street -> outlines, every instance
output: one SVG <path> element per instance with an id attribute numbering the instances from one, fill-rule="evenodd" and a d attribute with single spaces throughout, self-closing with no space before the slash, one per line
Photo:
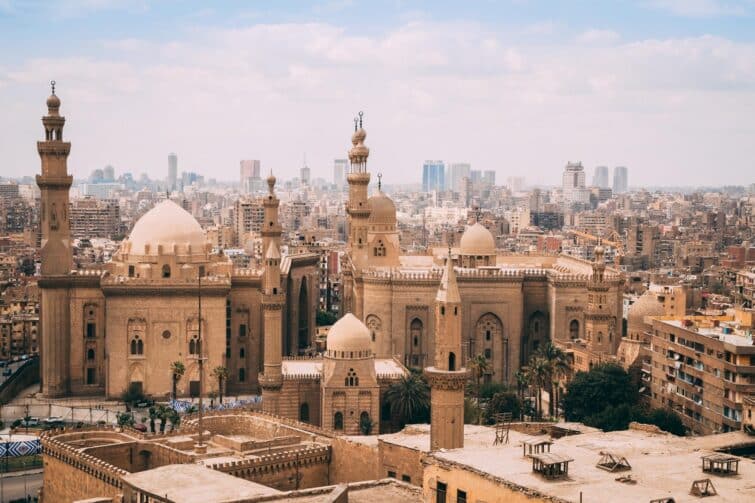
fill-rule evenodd
<path id="1" fill-rule="evenodd" d="M 36 496 L 38 491 L 42 487 L 43 475 L 41 470 L 36 471 L 30 471 L 23 474 L 10 474 L 0 478 L 0 484 L 2 488 L 2 503 L 20 499 L 27 495 L 32 496 Z"/>

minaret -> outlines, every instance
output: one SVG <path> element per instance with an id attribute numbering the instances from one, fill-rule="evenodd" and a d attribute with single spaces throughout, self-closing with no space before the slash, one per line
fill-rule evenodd
<path id="1" fill-rule="evenodd" d="M 73 177 L 67 173 L 67 160 L 70 150 L 70 142 L 63 142 L 63 130 L 65 118 L 59 115 L 60 100 L 55 94 L 55 82 L 51 81 L 52 93 L 47 100 L 48 114 L 42 118 L 45 131 L 45 140 L 37 142 L 37 149 L 41 159 L 41 174 L 35 177 L 41 194 L 40 221 L 42 238 L 40 291 L 41 295 L 40 309 L 41 343 L 39 352 L 41 356 L 41 391 L 45 397 L 54 397 L 66 395 L 69 389 L 70 316 L 69 281 L 68 276 L 72 267 L 72 254 L 68 214 L 69 204 L 69 191 Z"/>
<path id="2" fill-rule="evenodd" d="M 431 388 L 431 450 L 461 448 L 464 443 L 464 386 L 468 378 L 468 369 L 461 367 L 461 331 L 462 323 L 461 300 L 456 279 L 450 247 L 448 256 L 436 299 L 435 305 L 436 329 L 434 366 L 425 368 L 425 373 Z"/>
<path id="3" fill-rule="evenodd" d="M 370 149 L 363 144 L 367 134 L 362 125 L 363 112 L 359 112 L 359 117 L 354 119 L 355 132 L 352 136 L 352 147 L 349 152 L 350 170 L 347 176 L 349 187 L 349 200 L 347 204 L 347 212 L 349 216 L 349 232 L 348 249 L 353 263 L 359 271 L 365 266 L 367 258 L 367 244 L 370 210 L 368 199 L 368 187 L 370 180 L 370 174 L 367 170 L 367 161 Z"/>
<path id="4" fill-rule="evenodd" d="M 605 271 L 604 248 L 600 243 L 594 248 L 594 260 L 592 264 L 592 275 L 587 284 L 588 298 L 587 307 L 585 311 L 585 333 L 590 350 L 601 352 L 610 352 L 614 342 L 618 343 L 618 338 L 613 334 L 612 317 L 609 307 L 607 294 L 610 286 L 604 280 Z"/>
<path id="5" fill-rule="evenodd" d="M 274 193 L 275 177 L 271 174 L 268 180 L 269 194 L 265 200 L 265 229 L 263 231 L 264 261 L 264 272 L 262 280 L 262 294 L 264 353 L 264 370 L 259 379 L 262 390 L 263 411 L 272 414 L 280 414 L 280 392 L 283 382 L 281 369 L 282 351 L 282 309 L 284 305 L 284 297 L 281 291 L 281 256 L 279 248 L 280 234 L 280 225 L 278 221 L 278 200 Z"/>

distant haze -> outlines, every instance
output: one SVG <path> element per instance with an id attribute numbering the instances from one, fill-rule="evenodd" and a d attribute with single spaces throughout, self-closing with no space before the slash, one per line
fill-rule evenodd
<path id="1" fill-rule="evenodd" d="M 424 159 L 471 163 L 472 169 L 496 170 L 499 185 L 509 176 L 524 176 L 527 184 L 558 184 L 566 161 L 582 161 L 590 183 L 595 165 L 628 166 L 630 186 L 747 184 L 755 182 L 755 26 L 750 2 L 740 9 L 713 8 L 720 2 L 664 2 L 640 2 L 639 6 L 615 6 L 616 12 L 564 12 L 516 1 L 466 12 L 442 2 L 402 2 L 381 7 L 382 2 L 321 2 L 302 7 L 284 2 L 265 11 L 216 10 L 172 2 L 64 1 L 54 8 L 8 0 L 0 0 L 0 140 L 3 176 L 33 175 L 40 170 L 35 142 L 43 136 L 41 121 L 51 78 L 55 80 L 66 120 L 65 137 L 73 143 L 68 166 L 78 178 L 111 163 L 118 174 L 147 172 L 152 178 L 166 178 L 168 152 L 178 153 L 178 171 L 194 171 L 213 178 L 238 180 L 240 159 L 260 159 L 263 174 L 272 169 L 283 178 L 297 176 L 305 155 L 313 177 L 332 179 L 333 159 L 347 157 L 355 113 L 364 110 L 371 171 L 383 173 L 385 184 L 419 182 Z"/>

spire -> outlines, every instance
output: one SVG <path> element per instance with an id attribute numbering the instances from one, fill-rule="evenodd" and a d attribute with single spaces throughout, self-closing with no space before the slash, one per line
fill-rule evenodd
<path id="1" fill-rule="evenodd" d="M 378 173 L 377 178 L 378 176 L 378 191 L 381 192 L 382 190 L 382 175 L 383 177 L 382 173 Z"/>
<path id="2" fill-rule="evenodd" d="M 436 301 L 447 303 L 460 303 L 461 301 L 451 253 L 450 243 L 449 242 L 448 256 L 443 274 L 436 297 Z"/>
<path id="3" fill-rule="evenodd" d="M 367 159 L 369 155 L 369 148 L 364 145 L 364 141 L 366 138 L 366 132 L 363 127 L 363 112 L 360 111 L 358 115 L 354 120 L 355 126 L 355 131 L 352 137 L 352 143 L 353 147 L 349 150 L 349 157 L 352 169 L 352 172 L 362 173 L 367 171 L 366 170 Z"/>

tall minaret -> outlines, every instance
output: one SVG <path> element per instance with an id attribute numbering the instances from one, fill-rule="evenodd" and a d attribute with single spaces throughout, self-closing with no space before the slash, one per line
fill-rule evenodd
<path id="1" fill-rule="evenodd" d="M 354 121 L 355 132 L 352 136 L 352 147 L 349 152 L 350 170 L 347 176 L 349 187 L 349 200 L 347 204 L 347 212 L 349 216 L 349 235 L 348 248 L 353 263 L 358 270 L 362 269 L 366 264 L 367 256 L 367 244 L 370 210 L 368 199 L 368 187 L 370 180 L 370 174 L 367 170 L 367 161 L 370 149 L 363 144 L 367 134 L 362 125 L 363 112 L 359 112 L 359 116 Z"/>
<path id="2" fill-rule="evenodd" d="M 461 332 L 462 322 L 461 301 L 450 249 L 436 299 L 435 305 L 436 329 L 434 366 L 425 368 L 425 373 L 431 388 L 431 450 L 459 448 L 464 445 L 464 386 L 468 378 L 468 369 L 461 367 Z"/>
<path id="3" fill-rule="evenodd" d="M 279 248 L 280 233 L 280 225 L 278 221 L 278 198 L 274 195 L 275 177 L 271 174 L 268 180 L 269 194 L 265 200 L 265 230 L 263 230 L 264 270 L 262 285 L 263 332 L 264 342 L 264 370 L 259 379 L 262 389 L 263 411 L 272 414 L 281 414 L 280 405 L 280 393 L 283 381 L 281 365 L 282 355 L 282 311 L 285 300 L 281 290 L 281 256 Z"/>
<path id="4" fill-rule="evenodd" d="M 39 284 L 41 294 L 40 321 L 42 337 L 40 350 L 41 360 L 41 390 L 44 396 L 53 397 L 67 394 L 69 387 L 70 315 L 68 275 L 72 267 L 72 254 L 68 214 L 69 204 L 69 191 L 73 177 L 67 173 L 67 160 L 70 150 L 70 143 L 62 141 L 65 118 L 59 115 L 60 100 L 55 94 L 55 81 L 51 83 L 52 93 L 47 100 L 48 114 L 42 118 L 45 131 L 45 140 L 36 143 L 41 160 L 41 175 L 37 175 L 36 180 L 41 193 L 40 222 L 42 238 L 41 259 L 41 277 Z"/>
<path id="5" fill-rule="evenodd" d="M 615 328 L 615 321 L 610 309 L 607 295 L 610 285 L 605 282 L 605 263 L 603 246 L 599 243 L 594 250 L 594 260 L 592 264 L 592 275 L 587 284 L 588 301 L 584 316 L 585 320 L 585 333 L 590 349 L 597 352 L 610 352 L 614 344 L 618 345 L 618 337 L 613 332 Z"/>

